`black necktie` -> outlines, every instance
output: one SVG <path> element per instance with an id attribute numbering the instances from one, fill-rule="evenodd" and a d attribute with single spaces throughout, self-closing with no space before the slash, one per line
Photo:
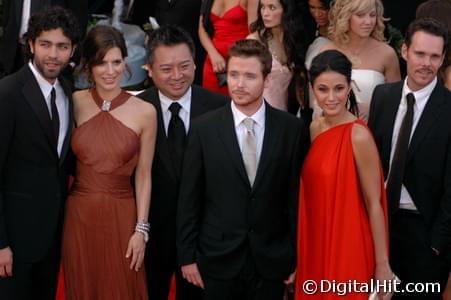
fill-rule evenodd
<path id="1" fill-rule="evenodd" d="M 174 102 L 169 106 L 169 110 L 171 113 L 171 117 L 168 128 L 168 142 L 169 150 L 171 154 L 175 168 L 176 173 L 178 177 L 181 175 L 182 162 L 185 144 L 185 137 L 186 133 L 184 124 L 182 120 L 179 116 L 179 112 L 182 107 L 179 103 Z"/>
<path id="2" fill-rule="evenodd" d="M 56 93 L 55 88 L 52 88 L 51 93 L 50 104 L 51 102 L 51 107 L 52 123 L 56 140 L 58 143 L 59 131 L 60 123 L 59 116 L 56 104 Z"/>
<path id="3" fill-rule="evenodd" d="M 401 192 L 401 188 L 403 183 L 405 171 L 405 166 L 410 137 L 412 129 L 414 110 L 415 97 L 412 93 L 406 94 L 407 102 L 407 109 L 399 131 L 398 137 L 394 154 L 390 168 L 390 172 L 387 183 L 386 189 L 389 202 L 390 210 L 393 213 L 398 211 Z"/>

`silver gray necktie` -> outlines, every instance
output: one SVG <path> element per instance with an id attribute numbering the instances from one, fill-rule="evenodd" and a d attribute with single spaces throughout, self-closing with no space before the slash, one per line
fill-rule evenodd
<path id="1" fill-rule="evenodd" d="M 242 121 L 246 129 L 242 145 L 242 154 L 243 160 L 248 177 L 251 186 L 254 184 L 257 168 L 256 137 L 255 138 L 254 127 L 255 121 L 251 118 L 247 118 Z"/>

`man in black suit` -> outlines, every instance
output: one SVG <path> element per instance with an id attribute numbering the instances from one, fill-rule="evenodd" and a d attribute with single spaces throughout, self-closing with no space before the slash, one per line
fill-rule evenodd
<path id="1" fill-rule="evenodd" d="M 176 271 L 177 299 L 195 300 L 200 298 L 200 290 L 184 281 L 177 268 L 175 235 L 176 231 L 176 211 L 181 175 L 181 160 L 183 156 L 185 145 L 184 140 L 192 120 L 205 112 L 216 109 L 230 101 L 224 96 L 213 93 L 192 84 L 194 76 L 195 65 L 193 60 L 195 51 L 193 42 L 189 35 L 181 28 L 174 26 L 164 26 L 152 33 L 150 37 L 148 46 L 149 54 L 149 75 L 156 85 L 138 96 L 152 103 L 156 108 L 158 116 L 158 129 L 155 153 L 152 170 L 152 189 L 150 215 L 151 235 L 145 259 L 145 264 L 148 280 L 148 284 L 152 300 L 167 300 L 172 276 Z M 173 106 L 179 108 L 175 115 L 171 112 Z"/>
<path id="2" fill-rule="evenodd" d="M 199 19 L 201 8 L 201 4 L 202 0 L 135 0 L 132 19 L 134 23 L 141 25 L 149 22 L 148 18 L 151 16 L 155 17 L 160 26 L 167 25 L 175 25 L 179 26 L 185 30 L 191 35 L 196 47 L 195 62 L 197 68 L 195 72 L 195 78 L 194 82 L 197 84 L 201 84 L 203 65 L 205 58 L 205 52 L 200 42 L 198 35 Z"/>
<path id="3" fill-rule="evenodd" d="M 382 160 L 387 190 L 390 226 L 390 256 L 392 269 L 404 283 L 415 282 L 439 282 L 443 293 L 450 270 L 451 238 L 451 94 L 437 78 L 437 72 L 443 61 L 448 41 L 447 30 L 433 19 L 419 19 L 410 24 L 406 34 L 405 43 L 402 47 L 402 55 L 407 64 L 407 79 L 397 83 L 380 85 L 375 89 L 372 100 L 368 124 L 374 134 Z M 399 295 L 408 299 L 441 299 L 440 294 L 423 293 Z"/>
<path id="4" fill-rule="evenodd" d="M 86 27 L 88 19 L 88 0 L 71 1 L 69 0 L 5 0 L 3 4 L 2 24 L 3 28 L 3 35 L 0 44 L 0 74 L 0 78 L 4 76 L 15 72 L 21 68 L 24 63 L 22 50 L 24 41 L 21 37 L 26 30 L 26 26 L 29 16 L 41 10 L 47 6 L 54 5 L 58 5 L 68 9 L 78 17 L 80 29 L 84 31 Z"/>
<path id="5" fill-rule="evenodd" d="M 0 291 L 1 299 L 55 299 L 60 256 L 60 236 L 67 186 L 68 156 L 72 126 L 71 90 L 68 83 L 58 76 L 69 61 L 79 37 L 77 19 L 67 11 L 61 8 L 49 8 L 32 16 L 29 23 L 29 30 L 26 35 L 27 39 L 29 62 L 15 73 L 0 80 L 0 188 Z"/>
<path id="6" fill-rule="evenodd" d="M 178 256 L 184 278 L 191 283 L 204 289 L 204 299 L 212 300 L 231 299 L 282 299 L 285 287 L 284 280 L 291 283 L 295 267 L 296 223 L 300 168 L 308 143 L 306 129 L 301 120 L 271 107 L 264 101 L 262 96 L 267 76 L 271 70 L 271 55 L 265 46 L 254 40 L 240 40 L 230 48 L 227 70 L 228 85 L 232 103 L 216 111 L 206 114 L 193 123 L 184 160 L 182 181 L 177 213 L 177 238 Z"/>

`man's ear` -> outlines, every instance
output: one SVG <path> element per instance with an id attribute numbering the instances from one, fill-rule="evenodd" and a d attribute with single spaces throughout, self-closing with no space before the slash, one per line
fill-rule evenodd
<path id="1" fill-rule="evenodd" d="M 73 45 L 70 57 L 72 58 L 78 45 L 76 44 L 74 45 Z"/>
<path id="2" fill-rule="evenodd" d="M 28 45 L 30 49 L 30 51 L 33 55 L 34 53 L 34 44 L 32 40 L 30 38 L 28 41 Z"/>
<path id="3" fill-rule="evenodd" d="M 405 61 L 407 61 L 407 57 L 408 47 L 406 44 L 407 43 L 403 43 L 401 47 L 401 55 Z"/>

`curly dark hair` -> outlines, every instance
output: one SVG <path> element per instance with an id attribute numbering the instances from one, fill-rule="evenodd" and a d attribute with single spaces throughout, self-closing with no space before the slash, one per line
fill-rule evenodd
<path id="1" fill-rule="evenodd" d="M 287 56 L 287 66 L 296 73 L 304 72 L 305 70 L 304 64 L 305 60 L 305 55 L 308 45 L 305 39 L 305 32 L 302 20 L 299 16 L 299 12 L 295 0 L 279 0 L 283 10 L 282 18 L 283 42 L 284 49 Z M 250 32 L 257 32 L 260 40 L 266 45 L 268 45 L 268 40 L 272 38 L 272 31 L 266 29 L 260 12 L 261 6 L 261 1 L 259 1 L 258 9 L 257 20 L 250 25 Z"/>
<path id="2" fill-rule="evenodd" d="M 70 39 L 73 45 L 78 44 L 80 37 L 80 29 L 79 24 L 75 16 L 69 11 L 59 6 L 47 6 L 30 17 L 28 25 L 28 31 L 24 34 L 24 38 L 27 42 L 25 46 L 25 58 L 28 60 L 34 58 L 28 43 L 30 40 L 33 44 L 36 39 L 42 32 L 57 29 L 61 29 L 66 37 Z"/>

